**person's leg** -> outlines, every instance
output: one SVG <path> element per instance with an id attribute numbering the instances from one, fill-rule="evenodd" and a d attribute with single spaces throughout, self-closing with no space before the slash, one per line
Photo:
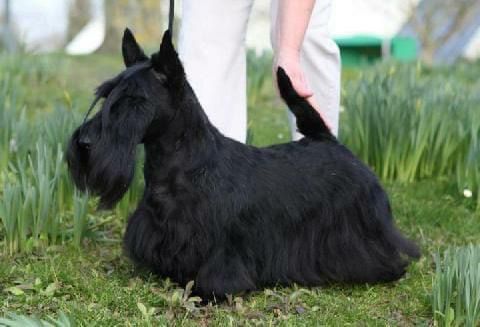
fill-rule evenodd
<path id="1" fill-rule="evenodd" d="M 253 0 L 183 0 L 183 14 L 180 31 L 179 44 L 179 55 L 183 62 L 187 76 L 202 106 L 210 120 L 223 134 L 241 142 L 245 142 L 247 133 L 246 71 L 245 35 L 249 16 Z"/>
<path id="2" fill-rule="evenodd" d="M 338 128 L 340 101 L 340 77 L 341 71 L 339 49 L 328 33 L 328 22 L 330 17 L 331 5 L 331 0 L 317 0 L 310 21 L 305 37 L 302 48 L 302 66 L 308 82 L 308 84 L 314 93 L 314 99 L 323 116 L 331 127 L 334 134 L 338 135 Z M 271 32 L 272 48 L 276 51 L 275 37 L 276 25 L 275 26 L 278 9 L 278 0 L 272 0 L 271 21 Z M 293 116 L 289 114 L 292 130 L 292 138 L 299 139 L 302 135 L 297 133 L 295 121 Z"/>
<path id="3" fill-rule="evenodd" d="M 328 24 L 331 12 L 331 1 L 317 0 L 305 37 L 302 49 L 302 62 L 308 82 L 314 93 L 314 97 L 322 113 L 328 121 L 334 134 L 338 135 L 339 122 L 341 66 L 340 55 L 338 47 L 329 34 L 328 29 Z"/>

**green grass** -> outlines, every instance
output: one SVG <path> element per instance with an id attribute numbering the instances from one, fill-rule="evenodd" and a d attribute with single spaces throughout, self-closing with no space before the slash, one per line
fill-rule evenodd
<path id="1" fill-rule="evenodd" d="M 121 59 L 98 55 L 80 58 L 53 55 L 40 57 L 0 58 L 0 317 L 13 313 L 26 316 L 12 316 L 0 324 L 21 325 L 27 317 L 38 317 L 55 325 L 67 324 L 112 326 L 121 325 L 141 326 L 174 324 L 195 325 L 393 325 L 429 325 L 433 324 L 432 283 L 435 272 L 434 254 L 449 247 L 477 243 L 480 232 L 480 215 L 473 200 L 458 193 L 476 179 L 476 150 L 459 152 L 444 164 L 442 154 L 448 146 L 439 141 L 440 152 L 423 152 L 420 168 L 415 168 L 415 154 L 401 168 L 407 167 L 407 178 L 399 178 L 399 169 L 391 168 L 396 154 L 384 162 L 384 144 L 380 143 L 381 129 L 387 126 L 400 151 L 412 155 L 401 141 L 398 112 L 375 112 L 392 105 L 400 111 L 402 103 L 415 104 L 416 98 L 409 99 L 404 80 L 412 71 L 385 76 L 388 87 L 381 89 L 370 78 L 382 78 L 382 67 L 367 75 L 355 72 L 348 75 L 352 82 L 343 92 L 346 111 L 342 117 L 341 138 L 385 178 L 398 226 L 422 246 L 423 257 L 411 266 L 405 278 L 394 284 L 349 286 L 341 285 L 315 289 L 278 288 L 236 297 L 225 305 L 200 307 L 187 290 L 180 290 L 169 281 L 160 280 L 144 271 L 135 271 L 122 252 L 121 238 L 128 214 L 135 205 L 143 186 L 140 165 L 132 188 L 112 212 L 95 212 L 96 203 L 75 191 L 66 173 L 62 151 L 67 137 L 79 122 L 92 97 L 93 88 L 103 80 L 117 73 L 121 66 Z M 284 107 L 273 94 L 269 63 L 271 57 L 267 53 L 259 58 L 249 57 L 249 141 L 260 146 L 288 141 L 290 136 Z M 462 63 L 452 78 L 451 69 L 424 70 L 425 112 L 429 113 L 431 104 L 449 102 L 452 95 L 462 109 L 467 100 L 451 93 L 441 94 L 429 91 L 427 82 L 446 78 L 457 79 L 467 88 L 478 86 L 471 68 Z M 460 147 L 477 149 L 478 141 L 473 131 L 479 126 L 473 121 Z M 408 134 L 414 140 L 422 138 L 415 117 L 407 117 L 414 127 Z M 459 135 L 456 129 L 453 139 L 444 134 L 439 140 L 458 142 Z M 373 117 L 366 121 L 354 108 L 366 115 L 378 113 L 383 120 Z M 366 142 L 356 136 L 368 129 L 371 134 Z M 377 101 L 364 106 L 365 95 L 372 95 Z M 427 126 L 429 121 L 426 115 L 422 123 Z"/>

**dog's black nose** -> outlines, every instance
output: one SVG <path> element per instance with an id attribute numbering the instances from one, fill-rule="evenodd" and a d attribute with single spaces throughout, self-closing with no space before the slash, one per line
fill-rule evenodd
<path id="1" fill-rule="evenodd" d="M 83 136 L 78 139 L 78 145 L 83 148 L 88 149 L 89 149 L 91 142 L 89 137 L 87 136 Z"/>

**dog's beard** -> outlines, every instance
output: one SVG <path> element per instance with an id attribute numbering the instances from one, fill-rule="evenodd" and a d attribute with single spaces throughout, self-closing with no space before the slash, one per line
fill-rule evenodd
<path id="1" fill-rule="evenodd" d="M 76 130 L 70 141 L 67 151 L 67 161 L 70 173 L 75 184 L 82 191 L 88 191 L 100 197 L 99 209 L 107 209 L 111 208 L 121 199 L 128 189 L 134 177 L 135 165 L 135 158 L 136 142 L 129 141 L 127 144 L 120 144 L 118 140 L 107 140 L 103 138 L 99 140 L 88 149 L 81 147 L 78 142 L 80 131 Z"/>

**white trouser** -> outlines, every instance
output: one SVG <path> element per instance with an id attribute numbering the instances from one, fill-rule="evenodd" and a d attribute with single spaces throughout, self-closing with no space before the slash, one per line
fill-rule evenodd
<path id="1" fill-rule="evenodd" d="M 210 120 L 223 134 L 244 143 L 247 133 L 246 68 L 246 49 L 245 42 L 247 26 L 253 0 L 183 0 L 183 13 L 179 41 L 179 54 L 184 64 L 187 76 L 202 106 Z M 331 0 L 317 0 L 303 43 L 301 63 L 310 87 L 314 93 L 316 103 L 336 134 L 338 130 L 340 80 L 340 63 L 338 46 L 329 38 L 327 26 L 330 14 Z M 272 0 L 271 15 L 271 36 L 276 32 L 276 17 L 279 0 Z M 272 37 L 272 43 L 276 37 Z M 276 47 L 272 44 L 275 52 Z"/>

